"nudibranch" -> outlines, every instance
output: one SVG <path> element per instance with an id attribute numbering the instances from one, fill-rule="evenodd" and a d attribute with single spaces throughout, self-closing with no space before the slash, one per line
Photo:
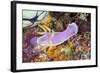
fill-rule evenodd
<path id="1" fill-rule="evenodd" d="M 74 35 L 77 34 L 78 30 L 78 27 L 76 23 L 72 23 L 68 25 L 68 26 L 64 31 L 60 32 L 53 32 L 53 35 L 51 32 L 47 32 L 43 35 L 38 37 L 35 37 L 30 40 L 30 43 L 33 45 L 40 45 L 45 47 L 49 47 L 51 44 L 52 42 L 52 46 L 56 46 L 66 41 Z"/>

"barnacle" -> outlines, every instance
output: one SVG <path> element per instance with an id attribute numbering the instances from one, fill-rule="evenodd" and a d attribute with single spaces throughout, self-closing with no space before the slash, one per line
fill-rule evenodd
<path id="1" fill-rule="evenodd" d="M 41 23 L 47 26 L 48 27 L 49 27 L 51 23 L 52 26 L 52 21 L 53 21 L 51 16 L 49 14 Z"/>
<path id="2" fill-rule="evenodd" d="M 42 35 L 46 33 L 47 32 L 37 32 L 38 35 Z"/>
<path id="3" fill-rule="evenodd" d="M 46 30 L 47 28 L 48 32 L 52 32 L 50 31 L 52 30 L 45 25 L 43 25 Z"/>
<path id="4" fill-rule="evenodd" d="M 37 25 L 42 29 L 43 29 L 44 33 L 48 31 L 41 25 Z"/>

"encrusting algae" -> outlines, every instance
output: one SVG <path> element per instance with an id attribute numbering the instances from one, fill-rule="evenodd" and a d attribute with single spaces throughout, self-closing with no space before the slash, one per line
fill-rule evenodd
<path id="1" fill-rule="evenodd" d="M 84 13 L 85 14 L 80 13 L 62 12 L 48 12 L 48 13 L 43 20 L 40 21 L 40 23 L 37 23 L 36 26 L 31 26 L 23 27 L 23 62 L 41 62 L 58 61 L 63 61 L 78 60 L 82 60 L 91 59 L 91 33 L 89 25 L 90 25 L 90 14 Z M 72 30 L 73 31 L 75 31 L 71 34 L 70 34 Z M 81 25 L 82 25 L 84 29 L 80 29 L 82 28 Z M 83 17 L 84 17 L 84 19 L 80 18 Z M 53 44 L 58 43 L 55 45 Z M 63 31 L 65 32 L 63 33 L 62 33 Z M 66 34 L 63 34 L 65 33 L 66 31 Z M 66 37 L 66 38 L 63 37 L 67 36 Z M 78 27 L 77 29 L 75 28 Z M 63 35 L 65 36 L 60 36 Z M 88 19 L 87 17 L 88 15 Z M 77 30 L 78 28 L 78 32 Z M 68 32 L 69 30 L 70 32 Z M 58 34 L 59 32 L 59 36 Z M 67 35 L 68 33 L 69 35 Z M 49 43 L 49 47 L 48 45 Z M 73 24 L 74 23 L 76 24 Z M 69 28 L 71 29 L 68 29 Z M 45 40 L 47 41 L 44 41 Z M 49 41 L 50 40 L 52 41 Z M 62 41 L 63 40 L 65 41 Z"/>

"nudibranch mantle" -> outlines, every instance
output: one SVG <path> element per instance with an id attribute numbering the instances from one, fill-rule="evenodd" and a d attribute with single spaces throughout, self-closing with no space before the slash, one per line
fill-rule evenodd
<path id="1" fill-rule="evenodd" d="M 52 42 L 52 46 L 55 46 L 60 44 L 66 41 L 74 35 L 77 34 L 78 30 L 78 27 L 76 23 L 72 23 L 68 25 L 67 29 L 61 32 L 54 32 L 54 34 L 52 38 L 52 33 L 51 32 L 47 32 L 43 35 L 39 37 L 35 37 L 30 40 L 31 44 L 34 45 L 39 45 L 47 47 L 49 47 Z"/>

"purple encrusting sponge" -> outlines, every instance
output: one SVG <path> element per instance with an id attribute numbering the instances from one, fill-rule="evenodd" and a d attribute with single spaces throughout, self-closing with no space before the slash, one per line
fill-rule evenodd
<path id="1" fill-rule="evenodd" d="M 74 35 L 77 34 L 78 30 L 78 27 L 76 23 L 72 23 L 68 25 L 67 29 L 61 32 L 54 32 L 54 36 L 52 38 L 52 33 L 50 32 L 48 32 L 43 35 L 39 37 L 35 37 L 30 40 L 31 44 L 33 45 L 37 45 L 46 46 L 46 47 L 50 46 L 51 43 L 53 47 L 54 46 L 55 46 L 60 44 L 66 41 Z"/>

